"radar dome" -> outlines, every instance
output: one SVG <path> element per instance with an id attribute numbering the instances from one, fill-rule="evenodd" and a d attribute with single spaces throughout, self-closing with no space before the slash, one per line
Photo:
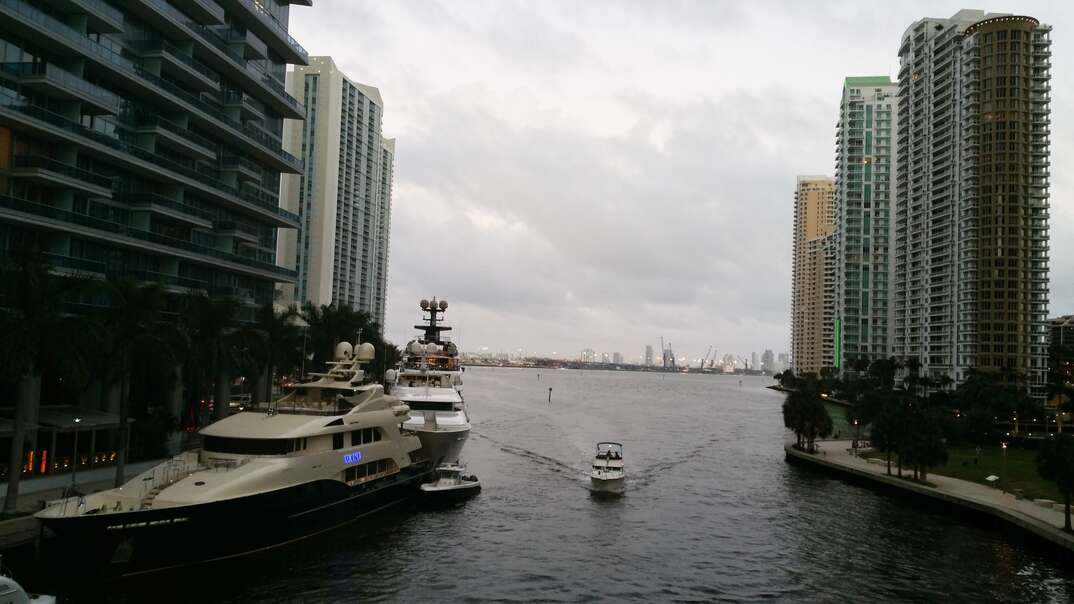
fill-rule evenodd
<path id="1" fill-rule="evenodd" d="M 442 311 L 447 309 L 448 307 L 448 302 L 445 300 L 441 300 L 439 303 L 439 307 Z"/>
<path id="2" fill-rule="evenodd" d="M 408 346 L 409 353 L 417 355 L 422 353 L 424 348 L 422 344 L 416 341 L 412 341 Z"/>
<path id="3" fill-rule="evenodd" d="M 427 310 L 429 307 L 429 301 L 423 298 L 420 302 L 420 306 L 423 310 Z"/>
<path id="4" fill-rule="evenodd" d="M 430 343 L 426 345 L 426 352 L 429 353 L 435 353 L 439 350 L 438 349 L 437 345 L 434 343 Z"/>
<path id="5" fill-rule="evenodd" d="M 335 360 L 339 361 L 344 360 L 351 360 L 353 353 L 353 348 L 351 344 L 346 341 L 337 343 L 335 350 Z"/>
<path id="6" fill-rule="evenodd" d="M 361 343 L 359 346 L 355 354 L 357 360 L 366 362 L 374 360 L 375 355 L 375 350 L 373 345 L 369 343 Z"/>
<path id="7" fill-rule="evenodd" d="M 393 369 L 390 369 L 385 372 L 385 381 L 390 384 L 394 384 L 396 381 L 398 376 L 397 371 Z"/>

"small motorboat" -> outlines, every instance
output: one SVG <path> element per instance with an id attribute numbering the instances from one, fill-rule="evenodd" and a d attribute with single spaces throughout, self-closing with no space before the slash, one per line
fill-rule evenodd
<path id="1" fill-rule="evenodd" d="M 29 594 L 13 579 L 6 573 L 0 560 L 0 603 L 7 604 L 56 604 L 56 597 L 45 595 Z"/>
<path id="2" fill-rule="evenodd" d="M 623 493 L 625 478 L 625 474 L 622 444 L 614 442 L 602 442 L 597 444 L 597 450 L 592 466 L 591 477 L 591 490 L 595 493 L 603 493 L 619 495 Z"/>
<path id="3" fill-rule="evenodd" d="M 433 504 L 447 504 L 460 502 L 474 496 L 480 492 L 481 486 L 476 476 L 469 474 L 464 466 L 454 463 L 449 463 L 438 466 L 435 470 L 436 480 L 420 485 L 423 501 Z"/>

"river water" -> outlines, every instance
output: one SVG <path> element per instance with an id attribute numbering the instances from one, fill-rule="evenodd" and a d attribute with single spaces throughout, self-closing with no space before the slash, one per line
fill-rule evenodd
<path id="1" fill-rule="evenodd" d="M 137 582 L 90 585 L 64 584 L 62 567 L 33 579 L 33 588 L 64 594 L 66 602 L 178 602 L 523 601 L 783 601 L 808 602 L 919 601 L 1068 601 L 1074 597 L 1074 570 L 1052 552 L 996 528 L 967 522 L 954 513 L 921 508 L 916 502 L 874 492 L 784 461 L 780 394 L 764 388 L 771 378 L 597 371 L 470 368 L 465 375 L 465 391 L 474 427 L 463 458 L 482 481 L 484 492 L 460 508 L 434 513 L 402 508 L 271 553 L 149 577 Z M 598 439 L 623 442 L 628 476 L 626 496 L 613 500 L 591 498 L 586 470 Z"/>

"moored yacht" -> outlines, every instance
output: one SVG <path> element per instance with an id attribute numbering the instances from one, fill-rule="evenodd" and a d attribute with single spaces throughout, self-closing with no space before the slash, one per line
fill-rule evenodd
<path id="1" fill-rule="evenodd" d="M 410 407 L 410 415 L 403 427 L 417 433 L 428 456 L 434 465 L 457 463 L 470 431 L 469 416 L 462 393 L 462 370 L 456 345 L 442 336 L 442 332 L 450 331 L 451 327 L 440 324 L 441 316 L 448 308 L 448 301 L 437 301 L 435 296 L 432 301 L 422 300 L 419 307 L 427 314 L 426 325 L 416 325 L 423 333 L 422 337 L 408 343 L 403 352 L 403 358 L 398 370 L 389 372 L 386 381 L 392 384 L 391 393 Z"/>
<path id="2" fill-rule="evenodd" d="M 355 355 L 349 343 L 338 344 L 335 359 L 327 370 L 266 407 L 248 410 L 223 419 L 201 430 L 204 440 L 203 449 L 183 453 L 113 489 L 90 495 L 57 500 L 36 515 L 48 530 L 91 555 L 86 557 L 112 563 L 123 575 L 240 555 L 277 546 L 329 530 L 409 498 L 432 474 L 418 438 L 401 427 L 410 410 L 396 398 L 385 395 L 380 385 L 368 383 L 360 366 L 373 358 L 373 346 L 362 343 Z"/>
<path id="3" fill-rule="evenodd" d="M 602 442 L 597 444 L 597 450 L 592 464 L 591 479 L 591 490 L 596 493 L 622 494 L 624 487 L 625 473 L 622 444 L 614 442 Z"/>

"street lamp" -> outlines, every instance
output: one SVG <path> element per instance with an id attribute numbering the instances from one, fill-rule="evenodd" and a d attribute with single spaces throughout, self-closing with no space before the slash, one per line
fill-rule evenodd
<path id="1" fill-rule="evenodd" d="M 856 430 L 856 438 L 854 442 L 854 455 L 856 456 L 859 454 L 857 453 L 860 441 L 860 426 L 859 421 L 856 417 L 853 421 L 853 425 L 855 426 Z"/>
<path id="2" fill-rule="evenodd" d="M 1004 440 L 1001 444 L 1003 456 L 1002 470 L 1002 474 L 1003 492 L 1006 493 L 1006 487 L 1008 484 L 1006 469 L 1007 465 L 1007 454 L 1006 454 L 1008 443 Z"/>
<path id="3" fill-rule="evenodd" d="M 72 489 L 76 483 L 78 459 L 78 437 L 79 433 L 78 426 L 81 421 L 81 417 L 75 417 L 73 421 L 75 422 L 74 441 L 73 463 L 72 468 Z"/>

